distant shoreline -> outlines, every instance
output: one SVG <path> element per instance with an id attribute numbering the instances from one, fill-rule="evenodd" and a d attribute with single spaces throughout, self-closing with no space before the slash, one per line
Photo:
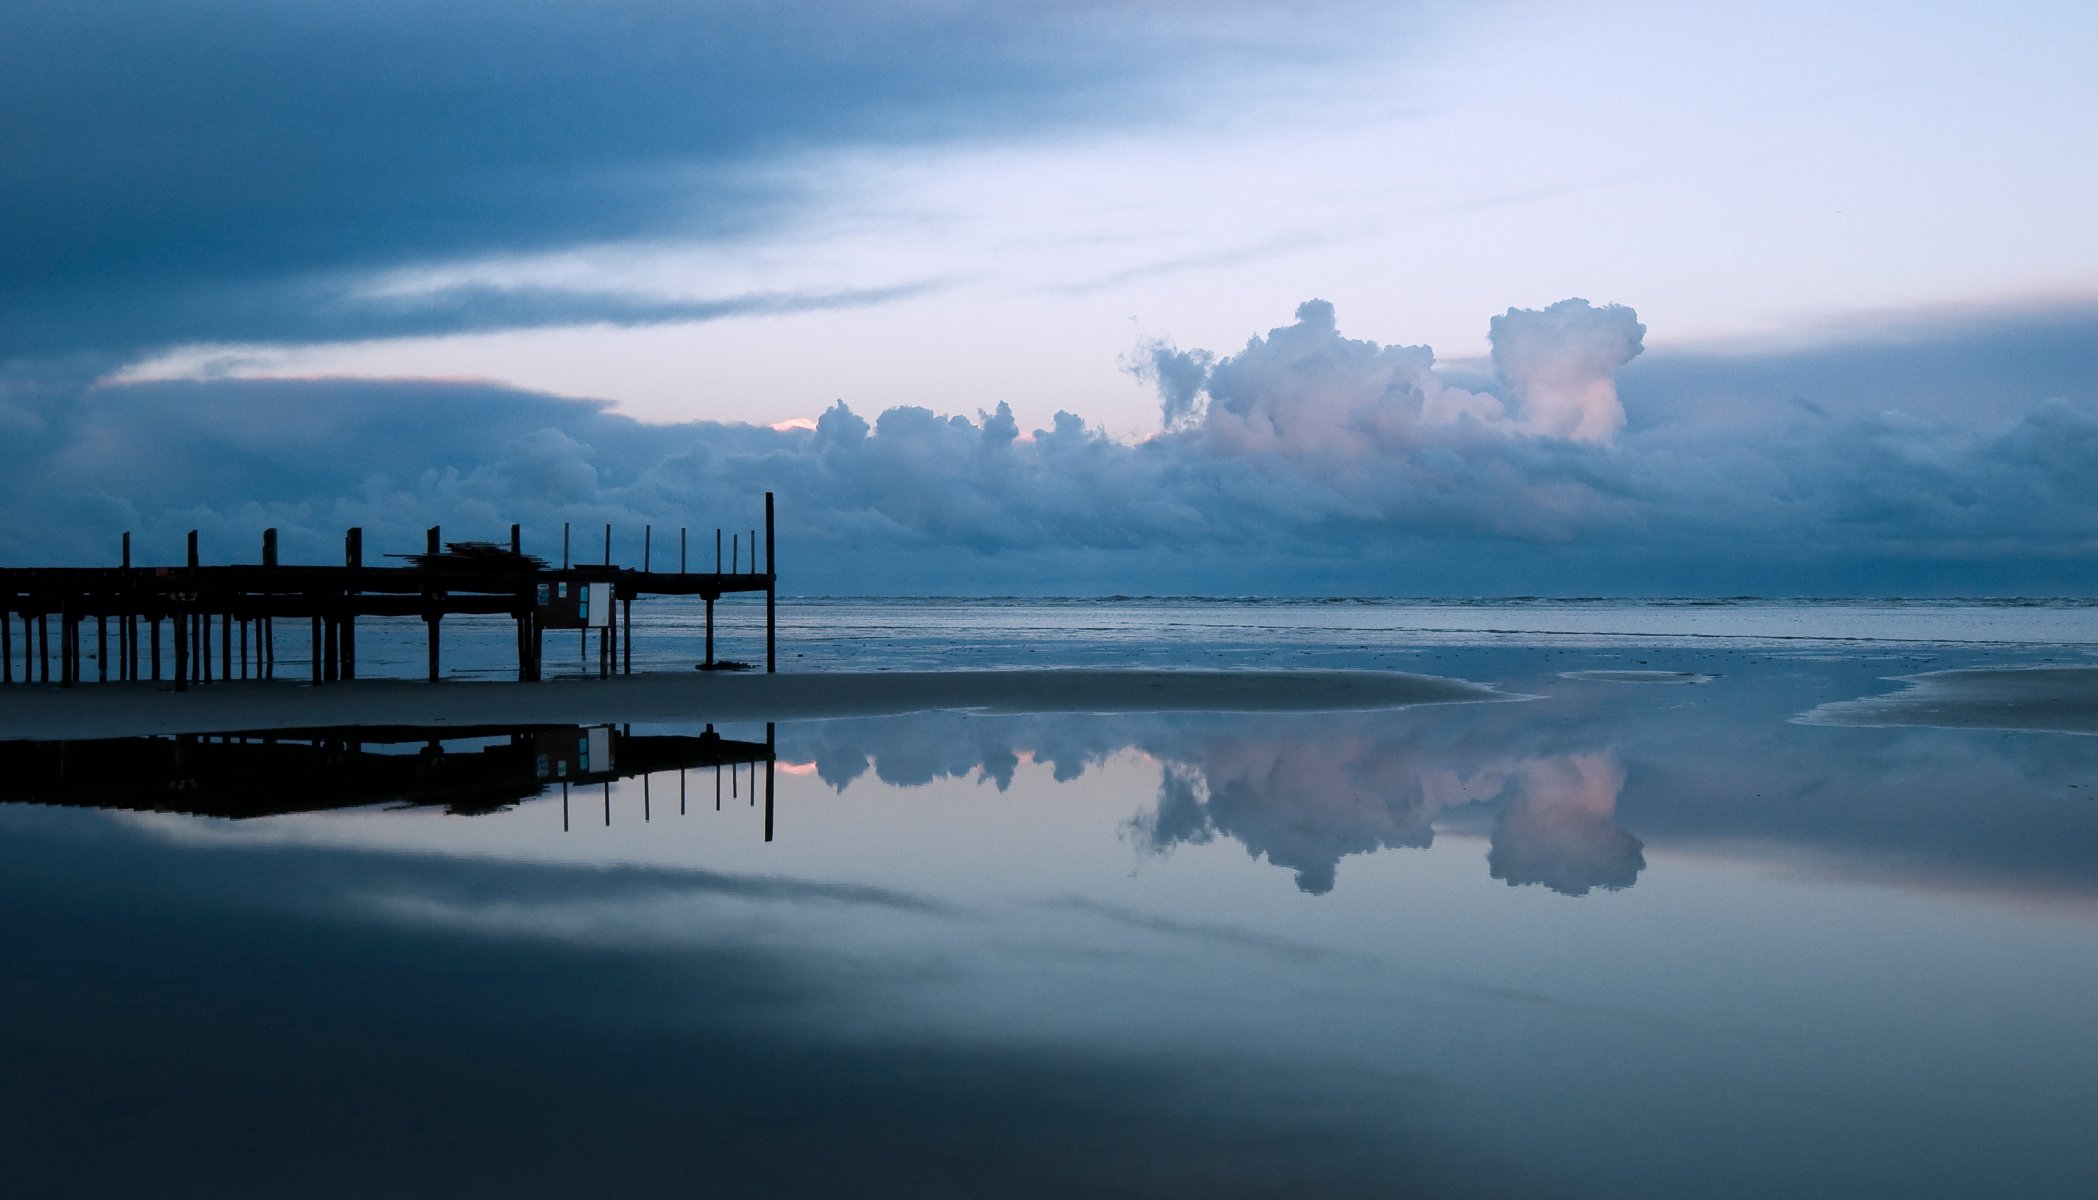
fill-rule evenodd
<path id="1" fill-rule="evenodd" d="M 716 722 L 810 719 L 965 708 L 1005 712 L 1342 711 L 1509 699 L 1508 695 L 1469 681 L 1396 672 L 1339 670 L 1273 671 L 1018 669 L 978 671 L 819 672 L 776 674 L 645 674 L 601 680 L 554 680 L 541 683 L 367 680 L 318 686 L 282 681 L 211 684 L 177 695 L 165 684 L 17 685 L 0 689 L 0 740 L 47 740 L 364 725 L 456 725 Z"/>

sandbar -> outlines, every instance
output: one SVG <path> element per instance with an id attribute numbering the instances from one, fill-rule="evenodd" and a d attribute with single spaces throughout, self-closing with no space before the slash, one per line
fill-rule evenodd
<path id="1" fill-rule="evenodd" d="M 2098 667 L 1956 669 L 1893 678 L 1906 689 L 1889 694 L 1824 704 L 1795 718 L 1801 724 L 1868 727 L 1909 726 L 2011 730 L 2098 735 Z"/>
<path id="2" fill-rule="evenodd" d="M 319 685 L 281 681 L 210 684 L 177 695 L 166 684 L 84 683 L 68 690 L 44 684 L 0 688 L 0 738 L 49 740 L 366 725 L 496 725 L 711 722 L 805 719 L 959 709 L 1005 712 L 1332 711 L 1507 699 L 1505 694 L 1469 681 L 1396 672 L 1323 670 L 1261 671 L 1020 669 L 985 671 L 647 675 L 538 682 L 364 680 Z"/>

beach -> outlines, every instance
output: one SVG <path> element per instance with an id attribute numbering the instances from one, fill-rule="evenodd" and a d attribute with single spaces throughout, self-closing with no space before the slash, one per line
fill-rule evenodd
<path id="1" fill-rule="evenodd" d="M 0 690 L 0 737 L 45 739 L 87 738 L 367 725 L 466 726 L 635 722 L 694 723 L 804 719 L 951 709 L 1039 712 L 1233 711 L 1278 712 L 1384 708 L 1507 698 L 1476 683 L 1394 672 L 1313 670 L 1309 671 L 1100 670 L 1076 668 L 990 671 L 655 674 L 533 683 L 366 680 L 317 686 L 287 682 L 240 682 L 202 686 L 181 695 L 156 685 L 83 685 L 68 690 L 42 686 Z"/>
<path id="2" fill-rule="evenodd" d="M 1905 685 L 1900 691 L 1825 704 L 1801 716 L 1802 723 L 1853 726 L 1923 726 L 1953 729 L 1994 729 L 2098 735 L 2098 667 L 2030 667 L 2021 669 L 1965 669 L 1895 677 L 1892 681 Z"/>

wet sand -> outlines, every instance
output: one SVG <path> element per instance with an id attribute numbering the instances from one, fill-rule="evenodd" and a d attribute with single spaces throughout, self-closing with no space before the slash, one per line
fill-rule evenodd
<path id="1" fill-rule="evenodd" d="M 163 684 L 86 684 L 70 689 L 45 686 L 0 689 L 0 739 L 65 739 L 382 724 L 459 725 L 775 720 L 903 713 L 939 709 L 974 709 L 1008 712 L 1319 711 L 1371 709 L 1509 698 L 1491 688 L 1461 680 L 1382 671 L 1168 671 L 1053 669 L 1033 670 L 777 674 L 641 675 L 603 680 L 556 680 L 539 683 L 370 680 L 319 686 L 290 682 L 212 684 L 178 695 Z"/>
<path id="2" fill-rule="evenodd" d="M 2098 667 L 2045 667 L 2041 668 L 1948 670 L 1894 678 L 1906 688 L 1890 694 L 1824 704 L 1796 718 L 1801 724 L 1874 727 L 1905 726 L 2015 730 L 2098 735 Z"/>

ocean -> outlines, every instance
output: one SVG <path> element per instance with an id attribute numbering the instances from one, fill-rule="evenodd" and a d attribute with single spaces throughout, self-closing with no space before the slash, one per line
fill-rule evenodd
<path id="1" fill-rule="evenodd" d="M 1399 667 L 1428 649 L 1478 646 L 1583 649 L 1676 645 L 1742 648 L 1779 647 L 1863 650 L 1909 646 L 2098 649 L 2098 601 L 2080 599 L 1850 600 L 1776 599 L 1534 599 L 1453 600 L 1106 597 L 1000 598 L 788 597 L 777 608 L 781 669 L 985 669 L 1016 666 L 1291 667 Z M 681 670 L 703 657 L 704 613 L 698 601 L 660 597 L 633 605 L 633 664 L 636 671 Z M 503 619 L 448 619 L 441 631 L 446 675 L 467 678 L 515 677 L 514 626 Z M 425 627 L 414 619 L 367 619 L 359 624 L 360 673 L 375 677 L 419 678 L 426 673 Z M 717 656 L 763 667 L 763 603 L 731 596 L 717 605 Z M 558 674 L 595 674 L 596 642 L 585 649 L 579 632 L 546 634 L 546 670 Z M 304 631 L 287 628 L 279 633 L 279 674 L 296 677 L 310 660 Z"/>
<path id="2" fill-rule="evenodd" d="M 2098 1188 L 2098 743 L 2085 716 L 2098 657 L 2098 605 L 2080 601 L 1279 601 L 1109 597 L 1065 600 L 786 599 L 779 608 L 783 671 L 1028 667 L 1381 668 L 1469 678 L 1497 689 L 1492 701 L 1344 712 L 926 712 L 846 719 L 519 730 L 337 730 L 258 738 L 0 744 L 0 1012 L 0 1160 L 19 1195 L 328 1195 L 1548 1197 L 2074 1197 Z M 2084 702 L 1843 705 L 1974 668 L 2014 668 Z M 688 671 L 698 652 L 695 610 L 636 604 L 635 669 Z M 505 627 L 446 624 L 449 673 L 499 679 L 514 669 Z M 360 633 L 367 674 L 421 672 L 421 627 L 369 621 Z M 762 609 L 724 603 L 720 654 L 762 664 Z"/>

